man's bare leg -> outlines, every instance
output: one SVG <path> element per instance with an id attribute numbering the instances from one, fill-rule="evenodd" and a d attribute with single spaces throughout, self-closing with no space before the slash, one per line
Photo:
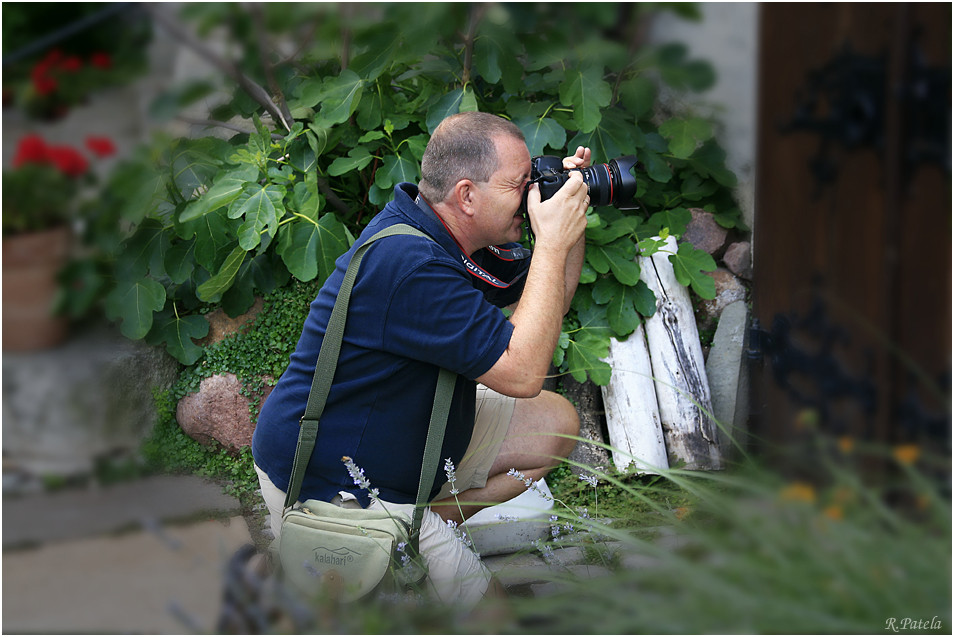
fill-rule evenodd
<path id="1" fill-rule="evenodd" d="M 516 469 L 533 481 L 537 481 L 558 465 L 561 458 L 566 458 L 576 445 L 576 440 L 562 437 L 566 435 L 576 436 L 579 432 L 579 418 L 575 408 L 568 400 L 556 393 L 545 391 L 531 399 L 517 399 L 507 435 L 493 464 L 484 487 L 467 490 L 451 498 L 432 503 L 431 508 L 444 519 L 459 523 L 487 506 L 507 501 L 525 491 L 527 487 L 523 482 L 507 474 L 512 469 Z M 462 503 L 472 502 L 484 504 L 462 504 L 458 507 L 458 501 Z"/>

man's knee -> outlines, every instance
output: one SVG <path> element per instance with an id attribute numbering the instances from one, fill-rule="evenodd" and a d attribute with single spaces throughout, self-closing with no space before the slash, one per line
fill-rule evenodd
<path id="1" fill-rule="evenodd" d="M 546 403 L 546 409 L 549 428 L 553 434 L 556 434 L 558 450 L 556 454 L 565 457 L 571 453 L 577 442 L 573 437 L 578 436 L 580 431 L 580 418 L 575 406 L 566 398 L 558 393 L 546 391 L 541 393 L 541 397 L 545 397 Z"/>

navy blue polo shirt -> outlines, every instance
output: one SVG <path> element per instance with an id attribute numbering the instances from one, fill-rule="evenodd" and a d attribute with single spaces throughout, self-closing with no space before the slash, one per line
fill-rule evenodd
<path id="1" fill-rule="evenodd" d="M 287 490 L 299 429 L 298 423 L 304 411 L 322 338 L 352 252 L 374 233 L 399 222 L 414 226 L 435 239 L 399 235 L 380 239 L 367 249 L 354 286 L 337 370 L 320 424 L 316 445 L 298 498 L 329 500 L 340 491 L 352 492 L 367 507 L 369 495 L 354 484 L 340 458 L 350 455 L 385 501 L 414 503 L 438 372 L 443 367 L 459 374 L 440 458 L 460 462 L 473 432 L 476 378 L 488 371 L 508 347 L 513 328 L 498 308 L 517 301 L 530 260 L 516 247 L 518 259 L 492 248 L 474 255 L 474 261 L 493 275 L 483 279 L 470 273 L 467 260 L 438 217 L 425 204 L 416 205 L 417 187 L 407 183 L 396 186 L 394 199 L 373 219 L 351 249 L 336 262 L 336 268 L 312 303 L 301 336 L 287 368 L 260 411 L 251 446 L 256 463 L 280 489 Z M 432 498 L 447 479 L 441 470 L 432 488 Z"/>

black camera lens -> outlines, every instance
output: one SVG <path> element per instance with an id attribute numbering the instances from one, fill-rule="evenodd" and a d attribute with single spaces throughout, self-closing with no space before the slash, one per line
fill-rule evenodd
<path id="1" fill-rule="evenodd" d="M 636 156 L 630 155 L 614 159 L 605 164 L 599 164 L 585 168 L 571 169 L 564 169 L 560 158 L 552 156 L 539 156 L 532 159 L 531 166 L 531 183 L 539 184 L 542 201 L 549 199 L 562 187 L 573 171 L 581 172 L 584 182 L 588 185 L 591 205 L 596 206 L 612 205 L 620 209 L 637 209 L 634 198 L 637 192 L 637 182 L 632 170 L 637 163 Z"/>

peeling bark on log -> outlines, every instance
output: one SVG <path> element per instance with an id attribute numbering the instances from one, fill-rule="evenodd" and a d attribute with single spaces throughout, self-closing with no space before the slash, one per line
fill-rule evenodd
<path id="1" fill-rule="evenodd" d="M 605 443 L 606 438 L 600 416 L 602 412 L 601 397 L 599 389 L 591 380 L 581 384 L 570 375 L 562 377 L 562 384 L 566 397 L 576 406 L 580 419 L 580 437 L 600 443 Z M 610 462 L 609 452 L 602 445 L 579 442 L 569 456 L 570 460 L 592 467 L 605 469 L 609 468 Z M 577 474 L 586 472 L 581 468 L 575 466 L 571 469 Z"/>
<path id="2" fill-rule="evenodd" d="M 676 238 L 668 237 L 666 250 L 658 252 L 650 258 L 640 257 L 641 278 L 657 296 L 657 312 L 645 322 L 660 416 L 666 440 L 670 466 L 702 470 L 721 469 L 723 465 L 716 427 L 710 416 L 712 412 L 710 392 L 702 351 L 688 290 L 676 280 L 672 264 L 667 257 L 677 251 Z"/>
<path id="3" fill-rule="evenodd" d="M 669 468 L 664 437 L 659 414 L 650 357 L 642 324 L 624 342 L 612 338 L 608 357 L 604 360 L 612 367 L 612 377 L 609 384 L 602 389 L 607 426 L 614 464 L 621 472 L 631 467 L 640 473 L 657 474 L 659 469 Z"/>

